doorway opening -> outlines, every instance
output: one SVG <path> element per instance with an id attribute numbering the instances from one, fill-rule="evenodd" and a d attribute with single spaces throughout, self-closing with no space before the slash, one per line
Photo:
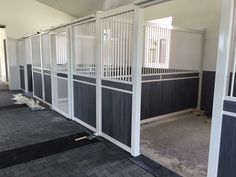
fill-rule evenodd
<path id="1" fill-rule="evenodd" d="M 7 52 L 7 48 L 6 33 L 5 26 L 1 25 L 0 26 L 0 90 L 7 90 L 8 88 L 8 69 Z"/>
<path id="2" fill-rule="evenodd" d="M 176 20 L 177 16 L 163 12 L 167 17 L 150 20 L 146 19 L 145 26 L 145 42 L 142 72 L 141 123 L 141 153 L 147 157 L 182 176 L 204 177 L 207 176 L 208 159 L 211 125 L 209 120 L 200 109 L 200 102 L 203 59 L 205 31 L 199 28 L 183 25 Z M 144 13 L 149 13 L 147 9 Z M 145 14 L 146 17 L 151 14 Z"/>

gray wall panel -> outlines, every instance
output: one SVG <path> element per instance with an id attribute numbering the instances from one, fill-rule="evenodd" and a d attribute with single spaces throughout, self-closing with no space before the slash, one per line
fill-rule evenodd
<path id="1" fill-rule="evenodd" d="M 28 82 L 28 91 L 31 92 L 33 91 L 32 78 L 32 65 L 31 64 L 27 64 L 27 68 Z"/>
<path id="2" fill-rule="evenodd" d="M 34 72 L 33 74 L 34 80 L 34 84 L 33 82 L 34 86 L 34 92 L 35 96 L 39 97 L 39 98 L 43 99 L 42 88 L 42 75 L 39 73 Z"/>
<path id="3" fill-rule="evenodd" d="M 20 83 L 21 89 L 25 90 L 25 80 L 24 67 L 22 66 L 20 66 Z"/>
<path id="4" fill-rule="evenodd" d="M 142 90 L 141 113 L 141 118 L 142 120 L 162 115 L 179 111 L 191 108 L 196 108 L 197 104 L 198 96 L 198 89 L 199 81 L 198 77 L 193 79 L 171 80 L 167 81 L 151 82 L 146 82 L 142 84 Z"/>
<path id="5" fill-rule="evenodd" d="M 91 126 L 96 127 L 96 86 L 91 85 L 87 84 L 81 83 L 74 81 L 74 116 L 79 119 L 83 121 Z"/>
<path id="6" fill-rule="evenodd" d="M 236 162 L 236 118 L 231 116 L 223 115 L 222 129 L 221 136 L 220 152 L 219 157 L 218 176 L 219 177 L 235 177 L 236 175 L 236 170 L 235 166 Z"/>
<path id="7" fill-rule="evenodd" d="M 132 99 L 132 95 L 127 93 L 122 92 L 103 88 L 102 91 L 102 131 L 113 138 L 117 140 L 130 147 L 131 145 L 131 131 Z"/>
<path id="8" fill-rule="evenodd" d="M 51 80 L 51 76 L 47 75 L 44 75 L 44 85 L 45 97 L 45 101 L 51 104 L 52 102 L 52 93 Z"/>
<path id="9" fill-rule="evenodd" d="M 209 117 L 213 116 L 212 115 L 213 100 L 214 94 L 215 76 L 215 71 L 203 71 L 202 89 L 201 98 L 201 109 L 205 111 L 205 114 Z"/>

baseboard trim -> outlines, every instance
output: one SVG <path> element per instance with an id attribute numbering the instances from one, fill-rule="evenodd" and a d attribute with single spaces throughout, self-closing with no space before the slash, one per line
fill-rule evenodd
<path id="1" fill-rule="evenodd" d="M 163 119 L 173 116 L 175 116 L 183 114 L 189 112 L 190 112 L 194 109 L 190 108 L 192 109 L 188 109 L 180 111 L 167 114 L 166 114 L 159 116 L 150 118 L 143 120 L 141 120 L 141 124 L 151 123 L 152 122 Z"/>

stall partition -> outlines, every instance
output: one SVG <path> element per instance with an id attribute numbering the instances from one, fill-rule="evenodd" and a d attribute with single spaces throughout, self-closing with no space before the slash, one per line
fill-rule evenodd
<path id="1" fill-rule="evenodd" d="M 145 26 L 145 42 L 142 75 L 142 99 L 141 118 L 144 122 L 149 119 L 164 115 L 194 108 L 197 108 L 198 104 L 199 88 L 200 80 L 199 80 L 202 64 L 202 52 L 204 35 L 204 31 L 199 30 L 187 29 L 181 27 L 163 26 L 151 23 L 147 23 Z"/>

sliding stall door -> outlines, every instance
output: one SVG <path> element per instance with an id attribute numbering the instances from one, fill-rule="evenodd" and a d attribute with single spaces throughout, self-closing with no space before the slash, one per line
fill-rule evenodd
<path id="1" fill-rule="evenodd" d="M 53 90 L 52 97 L 52 105 L 53 109 L 68 118 L 70 118 L 70 106 L 71 102 L 69 92 L 70 94 L 70 57 L 69 36 L 69 30 L 67 29 L 60 29 L 62 30 L 54 31 L 51 35 L 51 41 L 52 63 L 52 92 Z"/>
<path id="2" fill-rule="evenodd" d="M 43 86 L 44 100 L 46 103 L 51 105 L 52 103 L 52 88 L 51 79 L 52 81 L 51 72 L 51 66 L 52 68 L 50 53 L 50 36 L 49 32 L 48 32 L 41 35 L 41 42 L 42 58 L 42 62 Z"/>
<path id="3" fill-rule="evenodd" d="M 73 37 L 73 96 L 73 116 L 74 120 L 78 122 L 84 126 L 95 132 L 96 130 L 96 76 L 95 53 L 95 20 L 90 20 L 90 21 L 79 24 L 72 27 Z"/>
<path id="4" fill-rule="evenodd" d="M 34 36 L 31 38 L 32 50 L 32 56 L 33 74 L 33 93 L 34 97 L 35 97 L 41 100 L 43 99 L 43 92 L 42 87 L 43 89 L 42 82 L 42 69 L 41 52 L 41 39 L 40 35 L 36 35 L 38 36 Z"/>
<path id="5" fill-rule="evenodd" d="M 102 57 L 101 55 L 102 63 L 102 96 L 102 136 L 121 147 L 131 153 L 132 131 L 132 98 L 133 94 L 132 73 L 132 55 L 133 47 L 132 49 L 133 41 L 133 31 L 134 10 L 125 11 L 124 12 L 105 15 L 101 18 L 102 29 L 101 33 L 102 37 Z"/>
<path id="6" fill-rule="evenodd" d="M 17 49 L 18 61 L 20 73 L 19 72 L 20 76 L 20 86 L 22 90 L 25 90 L 25 68 L 26 70 L 25 65 L 26 65 L 25 54 L 26 56 L 25 51 L 25 40 L 21 39 L 22 40 L 18 40 L 17 43 Z"/>

